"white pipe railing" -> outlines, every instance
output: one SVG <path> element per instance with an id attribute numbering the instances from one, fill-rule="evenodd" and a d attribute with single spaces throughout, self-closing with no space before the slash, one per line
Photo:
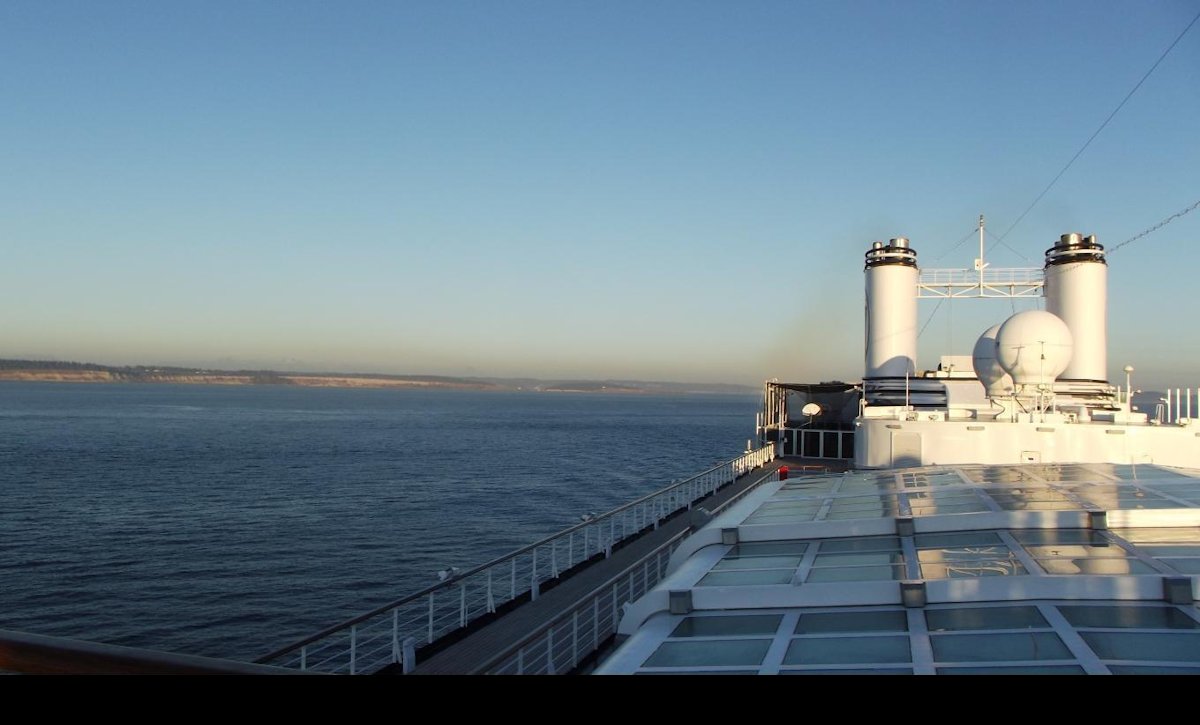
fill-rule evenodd
<path id="1" fill-rule="evenodd" d="M 1197 407 L 1200 411 L 1200 388 L 1177 388 L 1173 389 L 1167 388 L 1165 392 L 1165 396 L 1158 399 L 1155 404 L 1155 412 L 1151 419 L 1161 424 L 1167 424 L 1190 425 L 1193 418 L 1192 400 L 1194 394 L 1197 401 Z M 1127 398 L 1131 398 L 1130 392 L 1126 392 Z"/>
<path id="2" fill-rule="evenodd" d="M 646 529 L 656 529 L 662 521 L 775 458 L 775 445 L 767 445 L 707 470 L 499 558 L 396 601 L 329 628 L 259 658 L 256 662 L 305 670 L 351 674 L 368 673 L 396 663 L 408 672 L 415 664 L 412 656 L 418 646 L 431 644 L 439 638 L 469 625 L 474 620 L 522 597 L 537 598 L 542 584 L 593 558 L 610 556 L 617 543 Z"/>
<path id="3" fill-rule="evenodd" d="M 599 649 L 617 630 L 624 603 L 634 601 L 653 589 L 666 575 L 670 556 L 690 532 L 685 529 L 583 597 L 579 601 L 552 620 L 532 631 L 518 642 L 483 665 L 475 674 L 568 674 Z M 712 509 L 714 514 L 727 508 L 755 489 L 750 487 Z M 778 480 L 778 474 L 774 473 L 762 479 L 764 483 Z"/>

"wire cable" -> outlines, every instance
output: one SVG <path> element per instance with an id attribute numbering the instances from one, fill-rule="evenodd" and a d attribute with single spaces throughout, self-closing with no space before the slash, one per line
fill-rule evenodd
<path id="1" fill-rule="evenodd" d="M 937 257 L 933 259 L 933 262 L 937 262 L 962 245 L 966 241 L 977 234 L 978 231 L 978 227 L 969 232 L 961 239 L 952 246 Z"/>
<path id="2" fill-rule="evenodd" d="M 924 324 L 919 331 L 917 337 L 920 338 L 920 337 L 933 319 L 943 302 L 948 298 L 942 297 L 932 311 Z"/>
<path id="3" fill-rule="evenodd" d="M 1152 233 L 1165 226 L 1176 219 L 1179 218 L 1200 207 L 1200 199 L 1185 209 L 1170 216 L 1155 225 L 1124 241 L 1108 250 L 1108 254 L 1111 254 L 1119 249 Z"/>
<path id="4" fill-rule="evenodd" d="M 999 238 L 1002 241 L 1027 215 L 1042 199 L 1082 154 L 1144 83 L 1173 49 L 1200 19 L 1199 12 L 1166 49 L 1149 69 L 1083 145 L 1051 181 Z"/>

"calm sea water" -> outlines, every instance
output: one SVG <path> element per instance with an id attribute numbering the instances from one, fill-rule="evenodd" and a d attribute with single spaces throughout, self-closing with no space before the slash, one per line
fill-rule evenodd
<path id="1" fill-rule="evenodd" d="M 467 568 L 578 522 L 584 512 L 600 513 L 740 453 L 752 433 L 757 400 L 751 396 L 619 396 L 571 394 L 319 389 L 260 386 L 95 385 L 0 383 L 0 628 L 191 653 L 247 659 L 437 581 L 434 572 L 450 565 Z"/>

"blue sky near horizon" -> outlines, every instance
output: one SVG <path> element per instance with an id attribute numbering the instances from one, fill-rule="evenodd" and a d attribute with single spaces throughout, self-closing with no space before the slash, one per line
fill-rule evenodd
<path id="1" fill-rule="evenodd" d="M 0 238 L 5 254 L 0 270 L 0 357 L 373 372 L 720 381 L 856 379 L 862 367 L 862 254 L 872 240 L 908 235 L 925 266 L 968 266 L 975 255 L 971 241 L 948 254 L 983 212 L 996 235 L 1007 229 L 1200 10 L 1198 2 L 569 2 L 10 2 L 0 5 Z M 1194 27 L 1046 197 L 991 255 L 995 266 L 1040 266 L 1041 254 L 1062 232 L 1083 231 L 1113 246 L 1200 199 L 1200 27 Z M 1111 256 L 1109 302 L 1111 376 L 1128 361 L 1144 384 L 1200 385 L 1200 335 L 1187 314 L 1200 271 L 1188 249 L 1200 244 L 1199 210 Z M 1031 303 L 959 302 L 938 309 L 922 303 L 921 366 L 933 366 L 942 352 L 968 354 L 978 332 Z"/>

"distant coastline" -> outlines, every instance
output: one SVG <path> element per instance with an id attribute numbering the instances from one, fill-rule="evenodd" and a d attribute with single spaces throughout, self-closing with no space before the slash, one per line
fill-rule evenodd
<path id="1" fill-rule="evenodd" d="M 224 370 L 159 366 L 108 366 L 91 363 L 0 359 L 0 381 L 87 383 L 91 384 L 122 383 L 225 385 L 287 385 L 305 387 L 441 389 L 613 394 L 753 394 L 758 388 L 740 385 L 634 381 L 544 380 L 529 378 L 480 378 L 422 375 L 398 375 L 336 372 L 316 373 L 263 370 Z"/>

